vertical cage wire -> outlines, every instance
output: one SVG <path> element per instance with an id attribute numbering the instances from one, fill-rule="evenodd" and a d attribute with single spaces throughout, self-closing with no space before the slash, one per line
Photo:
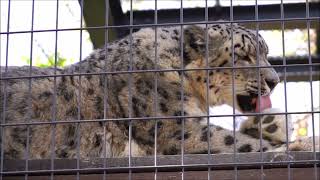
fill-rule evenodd
<path id="1" fill-rule="evenodd" d="M 32 0 L 32 15 L 31 24 L 30 43 L 30 58 L 29 71 L 29 75 L 31 78 L 32 74 L 32 69 L 33 51 L 33 43 L 34 35 L 33 31 L 34 27 L 34 12 L 35 0 Z M 26 121 L 28 122 L 31 121 L 32 115 L 32 80 L 34 79 L 30 78 L 29 79 L 28 86 L 28 112 Z M 27 125 L 26 139 L 27 139 L 26 143 L 25 154 L 25 171 L 28 171 L 29 163 L 28 164 L 29 158 L 29 150 L 30 136 L 29 138 L 30 131 L 30 127 L 31 126 Z M 28 174 L 25 174 L 25 179 L 27 180 L 28 178 Z"/>
<path id="2" fill-rule="evenodd" d="M 155 116 L 157 116 L 158 112 L 158 72 L 154 73 L 153 72 L 154 78 L 154 89 L 155 93 L 154 100 L 154 108 Z M 158 149 L 157 138 L 158 120 L 158 119 L 155 120 L 154 139 L 154 166 L 157 167 L 157 147 Z M 155 41 L 154 39 L 155 46 L 154 44 L 155 50 L 155 70 L 158 70 L 158 47 L 158 42 L 157 34 L 158 36 L 157 30 L 158 30 L 156 26 L 154 29 Z M 158 9 L 157 0 L 155 0 L 154 9 L 155 7 L 154 16 L 154 23 L 157 24 L 158 24 Z M 154 179 L 156 180 L 157 178 L 157 174 L 158 170 L 156 167 L 154 173 Z"/>
<path id="3" fill-rule="evenodd" d="M 236 134 L 235 132 L 236 128 L 235 103 L 235 98 L 236 100 L 235 93 L 235 68 L 234 70 L 235 64 L 235 58 L 234 45 L 234 41 L 233 30 L 234 32 L 233 25 L 234 17 L 233 4 L 233 0 L 230 0 L 230 9 L 229 14 L 231 29 L 231 44 L 232 62 L 232 84 L 232 103 L 233 111 L 232 109 L 233 119 L 233 136 L 234 140 L 236 138 Z M 236 141 L 233 145 L 233 163 L 235 163 L 238 161 L 237 156 L 236 149 L 237 149 L 236 145 Z M 234 179 L 237 180 L 238 178 L 238 168 L 236 165 L 232 168 L 234 168 Z"/>
<path id="4" fill-rule="evenodd" d="M 79 73 L 81 73 L 81 69 L 82 53 L 82 47 L 83 37 L 82 39 L 83 32 L 82 27 L 83 29 L 83 18 L 84 4 L 84 0 L 81 0 L 80 11 L 80 25 L 79 50 Z M 80 137 L 81 125 L 80 123 L 76 123 L 76 139 L 77 137 L 76 143 L 76 161 L 77 161 L 76 165 L 76 169 L 80 169 L 80 151 L 81 141 Z M 78 76 L 79 80 L 79 84 L 77 100 L 77 120 L 82 120 L 81 113 L 81 99 L 82 89 L 82 85 L 81 81 L 82 77 L 81 75 Z M 80 178 L 80 174 L 78 170 L 76 174 L 76 179 L 79 180 Z"/>
<path id="5" fill-rule="evenodd" d="M 5 64 L 5 68 L 4 75 L 5 77 L 8 71 L 8 64 L 9 52 L 9 48 L 10 22 L 10 18 L 11 12 L 10 14 L 11 6 L 11 0 L 8 0 L 8 11 L 7 16 L 8 14 L 7 20 L 7 24 L 6 33 L 7 31 L 6 38 L 6 51 Z M 5 145 L 4 140 L 5 142 L 4 134 L 5 136 L 4 130 L 5 132 L 5 127 L 3 126 L 1 126 L 1 160 L 0 158 L 1 164 L 1 172 L 0 179 L 2 180 L 3 178 L 4 159 L 4 148 L 3 148 Z M 4 95 L 3 96 L 3 119 L 1 120 L 4 125 L 6 122 L 6 112 L 7 94 L 7 88 L 8 80 L 5 80 L 4 82 L 3 91 Z M 1 72 L 1 68 L 0 70 Z"/>
<path id="6" fill-rule="evenodd" d="M 131 168 L 132 164 L 132 126 L 132 88 L 132 77 L 130 74 L 132 73 L 133 69 L 133 54 L 132 50 L 133 38 L 132 36 L 133 32 L 133 26 L 132 28 L 133 22 L 133 5 L 132 1 L 134 0 L 130 0 L 130 30 L 129 35 L 130 55 L 129 59 L 130 63 L 129 64 L 129 75 L 128 89 L 129 93 L 128 106 L 129 127 L 129 161 L 128 159 L 129 167 L 129 174 L 128 179 L 131 180 L 132 176 L 132 172 Z"/>
<path id="7" fill-rule="evenodd" d="M 280 8 L 281 14 L 281 26 L 282 44 L 282 54 L 284 69 L 284 88 L 285 106 L 285 111 L 286 127 L 288 123 L 288 119 L 287 98 L 287 68 L 286 63 L 285 46 L 285 33 L 284 35 L 285 24 L 283 20 L 284 18 L 285 20 L 284 13 L 284 5 L 283 0 L 281 0 Z M 288 177 L 288 179 L 291 179 L 291 167 L 289 162 L 287 165 Z M 286 131 L 286 153 L 288 152 L 289 148 L 288 135 L 288 131 Z M 290 161 L 289 156 L 287 153 L 287 160 Z M 287 127 L 286 129 L 288 130 Z"/>
<path id="8" fill-rule="evenodd" d="M 209 90 L 209 70 L 206 70 L 206 80 L 207 78 L 206 85 L 206 108 L 207 114 L 206 112 L 207 118 L 206 117 L 208 129 L 207 134 L 207 153 L 208 159 L 207 163 L 210 164 L 211 158 L 210 159 L 211 151 L 210 144 L 211 138 L 210 134 L 211 134 L 210 122 L 209 113 L 209 97 L 210 99 Z M 209 59 L 208 61 L 209 53 L 209 45 L 208 24 L 206 23 L 205 26 L 205 40 L 206 48 L 205 52 L 206 68 L 210 69 L 209 68 Z M 208 7 L 208 0 L 205 0 L 205 22 L 209 22 Z M 208 167 L 207 171 L 207 178 L 210 179 L 210 167 Z"/>
<path id="9" fill-rule="evenodd" d="M 317 160 L 317 158 L 315 146 L 316 142 L 315 141 L 315 132 L 314 115 L 313 110 L 314 112 L 313 90 L 313 86 L 312 81 L 313 83 L 312 70 L 312 66 L 310 66 L 309 69 L 309 73 L 310 91 L 310 95 L 311 99 L 310 101 L 311 105 L 311 109 L 312 133 L 312 142 L 313 146 L 312 148 L 314 159 Z M 310 39 L 310 21 L 308 20 L 306 20 L 307 28 L 307 35 L 308 53 L 308 63 L 311 64 L 312 64 L 311 54 Z M 310 17 L 309 6 L 309 0 L 306 0 L 306 18 L 308 18 Z M 314 179 L 318 179 L 319 178 L 318 175 L 317 166 L 315 162 L 314 167 Z"/>
<path id="10" fill-rule="evenodd" d="M 180 30 L 180 51 L 180 55 L 181 69 L 184 69 L 184 61 L 183 50 L 184 52 L 183 44 L 184 40 L 183 42 L 184 35 L 183 30 L 184 15 L 183 8 L 183 0 L 180 0 L 180 22 L 181 23 Z M 184 135 L 185 127 L 185 118 L 183 118 L 178 120 L 181 120 L 181 130 L 182 128 L 181 135 L 181 166 L 185 165 L 184 164 L 184 145 L 185 139 Z M 179 115 L 184 116 L 184 94 L 184 77 L 185 76 L 181 75 L 180 84 L 181 82 L 180 96 L 181 94 L 181 103 L 180 101 L 181 111 L 182 113 Z M 183 180 L 185 175 L 184 173 L 185 169 L 182 167 L 181 171 L 182 171 L 181 179 Z M 183 74 L 184 74 L 184 72 L 180 73 Z"/>
<path id="11" fill-rule="evenodd" d="M 57 96 L 57 78 L 58 77 L 54 76 L 53 99 L 53 107 L 52 120 L 51 118 L 52 125 L 50 125 L 51 131 L 51 147 L 50 145 L 51 154 L 50 158 L 51 162 L 51 167 L 52 173 L 51 171 L 50 179 L 53 180 L 54 178 L 54 172 L 55 168 L 54 164 L 55 154 L 55 144 L 56 128 L 57 118 L 56 120 L 57 110 L 57 100 L 56 102 Z M 57 66 L 58 56 L 57 58 L 58 50 L 58 31 L 55 31 L 55 41 L 54 60 L 54 75 L 57 75 Z M 55 28 L 58 29 L 59 15 L 59 0 L 56 0 L 56 17 Z"/>
<path id="12" fill-rule="evenodd" d="M 105 22 L 104 37 L 105 35 L 104 46 L 105 55 L 104 64 L 104 72 L 110 71 L 107 68 L 107 64 L 108 50 L 107 52 L 109 41 L 109 27 L 108 29 L 109 23 L 109 11 L 110 13 L 109 4 L 109 0 L 105 0 L 105 10 L 106 8 L 105 17 Z M 104 104 L 103 111 L 103 119 L 107 119 L 108 109 L 109 108 L 107 103 L 108 99 L 107 91 L 108 89 L 108 77 L 105 73 L 103 76 L 103 100 Z M 106 131 L 107 122 L 103 121 L 103 145 L 103 168 L 105 169 L 107 164 L 106 155 L 106 137 L 107 129 Z M 103 170 L 103 180 L 106 180 L 106 170 Z"/>
<path id="13" fill-rule="evenodd" d="M 257 21 L 255 29 L 256 33 L 256 42 L 257 46 L 256 51 L 256 65 L 258 66 L 257 70 L 258 88 L 258 97 L 257 102 L 259 110 L 259 114 L 261 111 L 261 107 L 260 105 L 261 99 L 261 80 L 260 73 L 261 69 L 259 68 L 260 64 L 259 53 L 260 55 L 259 42 L 259 15 L 258 0 L 255 0 L 255 20 Z M 259 136 L 260 154 L 260 161 L 263 162 L 262 143 L 262 131 L 260 131 Z M 264 174 L 263 168 L 263 164 L 261 164 L 260 169 L 260 179 L 263 180 L 264 178 L 263 174 Z M 260 115 L 259 115 L 255 118 L 257 118 L 259 122 L 259 128 L 262 129 L 262 125 Z"/>

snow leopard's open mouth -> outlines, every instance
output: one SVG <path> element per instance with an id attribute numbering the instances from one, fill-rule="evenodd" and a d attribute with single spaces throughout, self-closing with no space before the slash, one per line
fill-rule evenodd
<path id="1" fill-rule="evenodd" d="M 260 98 L 260 102 L 258 105 L 258 97 L 256 94 L 253 94 L 249 95 L 237 95 L 237 101 L 241 111 L 244 112 L 259 112 L 264 110 L 265 109 L 270 108 L 272 107 L 271 102 L 270 95 L 262 96 Z M 260 107 L 259 105 L 260 103 Z"/>

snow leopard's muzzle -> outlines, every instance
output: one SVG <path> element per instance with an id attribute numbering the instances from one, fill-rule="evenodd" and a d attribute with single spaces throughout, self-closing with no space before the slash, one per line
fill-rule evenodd
<path id="1" fill-rule="evenodd" d="M 241 94 L 237 94 L 237 101 L 240 108 L 243 112 L 253 112 L 251 111 L 259 112 L 263 110 L 272 106 L 271 104 L 270 95 L 272 91 L 280 81 L 279 77 L 273 67 L 267 68 L 265 67 L 271 66 L 266 59 L 260 62 L 260 66 L 262 66 L 261 70 L 255 69 L 251 69 L 246 71 L 242 71 L 246 76 L 247 80 L 245 88 L 245 93 Z M 260 76 L 257 75 L 260 70 Z"/>

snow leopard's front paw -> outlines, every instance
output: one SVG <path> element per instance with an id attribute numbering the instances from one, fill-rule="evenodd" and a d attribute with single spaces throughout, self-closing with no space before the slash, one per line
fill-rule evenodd
<path id="1" fill-rule="evenodd" d="M 242 123 L 241 126 L 240 131 L 253 137 L 258 138 L 260 137 L 260 132 L 262 132 L 262 137 L 265 139 L 270 141 L 275 144 L 280 144 L 287 141 L 287 130 L 288 132 L 288 139 L 290 140 L 291 135 L 293 130 L 292 126 L 291 117 L 289 113 L 286 117 L 286 115 L 261 115 L 260 117 L 256 116 L 249 117 L 249 119 Z M 266 109 L 261 113 L 275 113 L 284 112 L 279 109 L 273 108 L 268 108 L 270 109 Z M 259 121 L 260 123 L 261 121 L 261 129 L 260 126 Z"/>

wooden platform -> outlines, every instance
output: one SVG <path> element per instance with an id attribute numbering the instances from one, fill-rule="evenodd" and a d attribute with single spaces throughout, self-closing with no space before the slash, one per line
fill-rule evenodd
<path id="1" fill-rule="evenodd" d="M 181 156 L 177 155 L 171 156 L 157 156 L 157 165 L 155 166 L 154 157 L 135 157 L 131 158 L 131 167 L 128 163 L 128 158 L 115 158 L 84 160 L 78 161 L 75 159 L 55 159 L 54 161 L 48 160 L 28 160 L 28 169 L 26 169 L 26 160 L 4 160 L 3 178 L 8 180 L 25 179 L 25 175 L 28 174 L 28 179 L 37 180 L 49 179 L 53 175 L 55 180 L 63 180 L 76 179 L 78 174 L 81 180 L 86 180 L 107 179 L 116 180 L 129 179 L 129 175 L 133 179 L 141 180 L 154 179 L 156 175 L 158 180 L 168 180 L 181 179 L 182 175 L 186 179 L 212 179 L 224 180 L 233 179 L 236 175 L 238 179 L 248 180 L 261 179 L 279 179 L 320 180 L 320 153 L 304 152 L 293 152 L 289 154 L 279 153 L 259 153 L 239 154 L 235 155 L 237 160 L 235 164 L 233 154 L 201 155 L 184 155 L 184 165 L 181 165 Z"/>

